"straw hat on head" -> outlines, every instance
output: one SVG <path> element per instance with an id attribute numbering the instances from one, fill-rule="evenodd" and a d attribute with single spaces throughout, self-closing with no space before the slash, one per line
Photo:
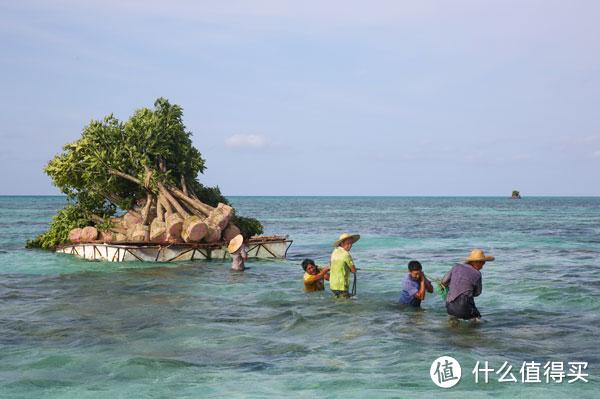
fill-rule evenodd
<path id="1" fill-rule="evenodd" d="M 465 261 L 466 263 L 471 262 L 483 262 L 494 261 L 495 257 L 493 256 L 486 256 L 483 250 L 479 249 L 473 249 L 468 256 Z"/>
<path id="2" fill-rule="evenodd" d="M 352 235 L 348 233 L 344 233 L 340 235 L 339 239 L 334 242 L 333 245 L 334 248 L 339 246 L 341 242 L 347 239 L 352 239 L 352 243 L 353 243 L 357 242 L 360 238 L 360 236 L 361 235 L 357 234 Z"/>
<path id="3" fill-rule="evenodd" d="M 229 242 L 228 247 L 228 251 L 230 254 L 235 252 L 240 249 L 243 244 L 244 239 L 242 235 L 240 233 L 236 236 Z"/>

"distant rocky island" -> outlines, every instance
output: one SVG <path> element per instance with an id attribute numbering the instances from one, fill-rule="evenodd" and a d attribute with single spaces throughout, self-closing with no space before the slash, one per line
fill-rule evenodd
<path id="1" fill-rule="evenodd" d="M 513 190 L 512 193 L 511 198 L 514 199 L 520 199 L 522 198 L 519 191 L 515 190 Z"/>

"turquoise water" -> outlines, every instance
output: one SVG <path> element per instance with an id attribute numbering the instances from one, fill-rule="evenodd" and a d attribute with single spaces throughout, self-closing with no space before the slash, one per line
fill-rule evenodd
<path id="1" fill-rule="evenodd" d="M 228 272 L 229 263 L 216 261 L 170 264 L 84 262 L 65 255 L 23 249 L 23 242 L 41 232 L 63 199 L 59 197 L 0 197 L 0 367 L 0 398 L 214 398 L 229 397 L 270 398 L 413 398 L 431 396 L 457 398 L 502 397 L 598 397 L 600 354 L 600 198 L 528 198 L 518 201 L 501 198 L 415 198 L 235 197 L 231 199 L 241 213 L 262 219 L 268 234 L 289 234 L 294 241 L 286 261 L 250 261 L 251 269 L 242 274 Z M 408 260 L 419 259 L 429 277 L 439 277 L 473 247 L 481 247 L 498 258 L 483 268 L 484 289 L 477 303 L 485 322 L 478 325 L 449 323 L 441 299 L 428 295 L 421 311 L 402 310 L 395 304 Z M 300 261 L 307 256 L 324 263 L 339 232 L 359 232 L 363 238 L 351 249 L 359 270 L 356 300 L 334 300 L 328 292 L 307 294 L 302 291 Z M 500 383 L 492 375 L 489 384 L 475 384 L 471 371 L 477 361 L 487 361 L 496 368 L 508 360 L 518 380 L 522 361 L 588 361 L 588 384 Z M 463 366 L 463 380 L 455 387 L 445 391 L 434 385 L 428 373 L 434 359 L 443 355 L 454 356 Z"/>

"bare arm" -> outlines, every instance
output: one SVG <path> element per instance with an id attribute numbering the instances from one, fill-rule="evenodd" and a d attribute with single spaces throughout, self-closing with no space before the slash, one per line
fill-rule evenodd
<path id="1" fill-rule="evenodd" d="M 445 286 L 443 287 L 448 287 L 449 284 L 451 280 L 451 276 L 452 272 L 453 269 L 452 269 L 446 273 L 441 281 L 441 285 Z"/>
<path id="2" fill-rule="evenodd" d="M 320 280 L 325 278 L 328 279 L 329 268 L 325 268 L 318 273 L 313 275 L 309 275 L 305 278 L 305 282 L 310 283 Z"/>
<path id="3" fill-rule="evenodd" d="M 426 285 L 424 276 L 422 272 L 421 271 L 420 278 L 420 286 L 419 291 L 415 294 L 415 298 L 420 300 L 424 300 L 425 299 Z"/>
<path id="4" fill-rule="evenodd" d="M 425 289 L 426 287 L 427 292 L 432 293 L 433 291 L 433 287 L 430 281 L 425 277 L 424 279 L 425 285 Z"/>
<path id="5" fill-rule="evenodd" d="M 326 267 L 322 269 L 318 274 L 319 277 L 322 278 L 329 280 L 329 269 L 330 268 Z"/>

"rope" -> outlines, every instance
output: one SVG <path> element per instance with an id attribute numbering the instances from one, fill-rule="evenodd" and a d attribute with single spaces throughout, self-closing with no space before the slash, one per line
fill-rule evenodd
<path id="1" fill-rule="evenodd" d="M 361 270 L 361 272 L 367 271 L 368 272 L 383 272 L 400 273 L 405 273 L 408 271 L 406 270 L 397 270 L 379 269 L 363 269 L 357 269 L 357 270 Z"/>
<path id="2" fill-rule="evenodd" d="M 353 284 L 352 289 L 350 295 L 351 296 L 356 296 L 356 285 L 357 281 L 356 272 L 354 272 L 353 275 Z"/>

